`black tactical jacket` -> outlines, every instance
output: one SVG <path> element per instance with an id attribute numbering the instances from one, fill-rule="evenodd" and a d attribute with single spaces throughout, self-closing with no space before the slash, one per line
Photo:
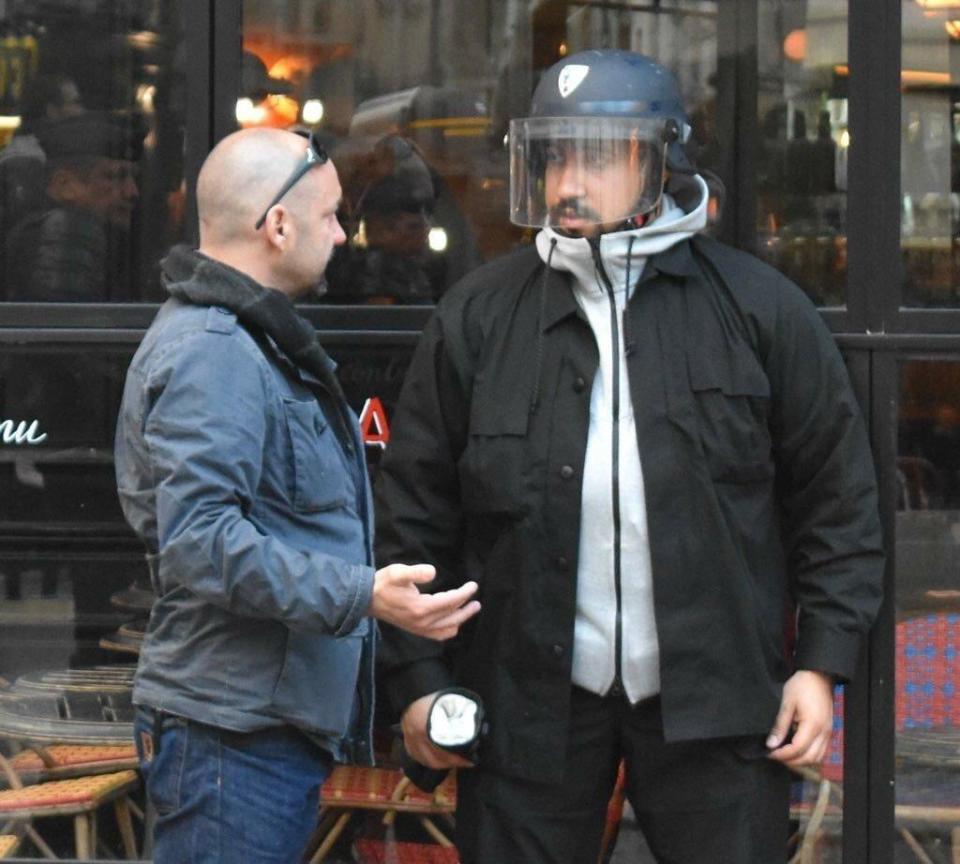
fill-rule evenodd
<path id="1" fill-rule="evenodd" d="M 844 680 L 854 672 L 862 636 L 875 618 L 881 598 L 882 553 L 873 464 L 863 423 L 841 358 L 816 309 L 793 284 L 752 256 L 698 237 L 650 258 L 627 307 L 628 375 L 645 486 L 660 654 L 663 719 L 668 741 L 768 733 L 779 706 L 781 686 L 794 667 L 822 670 Z M 597 347 L 565 273 L 548 271 L 530 246 L 476 270 L 445 295 L 423 335 L 406 379 L 377 483 L 378 563 L 429 561 L 438 565 L 437 589 L 478 580 L 483 609 L 453 643 L 439 644 L 384 627 L 381 680 L 398 708 L 452 681 L 480 692 L 492 726 L 480 758 L 494 770 L 538 781 L 560 779 L 568 720 L 583 468 Z"/>

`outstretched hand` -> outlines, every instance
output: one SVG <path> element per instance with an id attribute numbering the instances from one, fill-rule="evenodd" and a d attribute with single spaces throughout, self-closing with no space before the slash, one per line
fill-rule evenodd
<path id="1" fill-rule="evenodd" d="M 770 750 L 769 757 L 792 768 L 822 763 L 831 738 L 833 707 L 833 683 L 831 678 L 823 673 L 807 670 L 799 670 L 788 679 L 784 686 L 780 710 L 766 743 Z M 793 732 L 792 739 L 787 742 L 791 728 Z"/>
<path id="2" fill-rule="evenodd" d="M 447 640 L 456 635 L 461 625 L 480 611 L 480 602 L 471 599 L 478 589 L 477 582 L 467 582 L 458 588 L 430 594 L 420 592 L 417 586 L 431 582 L 437 573 L 432 565 L 420 564 L 415 565 L 393 564 L 377 571 L 368 615 L 423 637 L 438 640 Z"/>

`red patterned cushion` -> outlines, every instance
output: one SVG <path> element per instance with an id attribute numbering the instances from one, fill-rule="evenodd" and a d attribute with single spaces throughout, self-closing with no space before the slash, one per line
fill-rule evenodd
<path id="1" fill-rule="evenodd" d="M 459 864 L 459 857 L 456 849 L 452 847 L 442 847 L 438 845 L 399 842 L 390 844 L 388 858 L 388 847 L 382 840 L 360 839 L 354 844 L 355 854 L 359 864 L 427 864 Z"/>
<path id="2" fill-rule="evenodd" d="M 337 765 L 321 789 L 321 803 L 329 806 L 346 807 L 374 807 L 380 805 L 389 805 L 394 791 L 404 776 L 400 769 L 373 768 Z M 434 793 L 426 793 L 411 784 L 406 789 L 403 798 L 404 810 L 419 809 L 426 811 L 453 810 L 456 805 L 456 775 L 451 772 Z"/>

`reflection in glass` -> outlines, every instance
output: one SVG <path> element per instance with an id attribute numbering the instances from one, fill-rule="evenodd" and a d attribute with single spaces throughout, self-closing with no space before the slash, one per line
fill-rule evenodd
<path id="1" fill-rule="evenodd" d="M 508 220 L 508 166 L 505 139 L 510 118 L 527 115 L 530 95 L 541 71 L 566 54 L 592 47 L 620 47 L 642 52 L 666 64 L 677 74 L 700 147 L 699 164 L 706 169 L 717 165 L 716 137 L 717 3 L 713 0 L 675 0 L 651 6 L 584 2 L 457 3 L 447 0 L 399 3 L 335 1 L 321 4 L 284 0 L 244 0 L 243 74 L 235 108 L 238 124 L 315 129 L 324 140 L 340 173 L 345 196 L 341 217 L 349 240 L 335 255 L 328 270 L 326 303 L 430 304 L 452 284 L 482 262 L 532 239 L 532 232 L 513 227 Z"/>
<path id="2" fill-rule="evenodd" d="M 960 304 L 960 272 L 958 268 L 958 233 L 960 227 L 960 108 L 957 93 L 957 64 L 960 59 L 960 28 L 957 24 L 958 10 L 949 8 L 950 4 L 925 4 L 904 0 L 902 7 L 903 33 L 902 53 L 901 152 L 901 232 L 904 266 L 903 306 L 952 307 Z"/>
<path id="3" fill-rule="evenodd" d="M 0 48 L 0 100 L 0 299 L 18 302 L 109 302 L 158 300 L 161 296 L 155 264 L 169 245 L 182 235 L 183 84 L 176 71 L 175 54 L 179 37 L 179 6 L 175 3 L 151 4 L 149 12 L 103 6 L 79 14 L 68 4 L 21 2 L 2 5 L 9 18 L 0 18 L 6 34 Z"/>
<path id="4" fill-rule="evenodd" d="M 896 719 L 897 741 L 896 812 L 899 844 L 921 847 L 932 861 L 949 852 L 955 823 L 940 809 L 960 806 L 960 761 L 957 757 L 960 734 L 960 496 L 960 362 L 915 361 L 902 366 L 897 466 L 898 506 L 896 521 Z"/>
<path id="5" fill-rule="evenodd" d="M 846 174 L 849 143 L 846 88 L 847 66 L 847 0 L 762 0 L 759 6 L 759 90 L 758 99 L 760 134 L 757 177 L 758 199 L 758 249 L 761 256 L 796 282 L 820 306 L 843 306 L 846 274 Z"/>

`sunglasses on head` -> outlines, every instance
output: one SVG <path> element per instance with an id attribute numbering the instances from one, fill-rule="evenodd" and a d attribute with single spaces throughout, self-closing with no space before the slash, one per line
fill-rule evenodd
<path id="1" fill-rule="evenodd" d="M 262 214 L 256 222 L 255 229 L 259 230 L 264 224 L 270 209 L 278 203 L 303 176 L 313 167 L 325 164 L 329 159 L 329 155 L 325 149 L 316 139 L 312 131 L 308 136 L 308 145 L 306 149 L 304 160 L 300 163 L 265 209 Z"/>

